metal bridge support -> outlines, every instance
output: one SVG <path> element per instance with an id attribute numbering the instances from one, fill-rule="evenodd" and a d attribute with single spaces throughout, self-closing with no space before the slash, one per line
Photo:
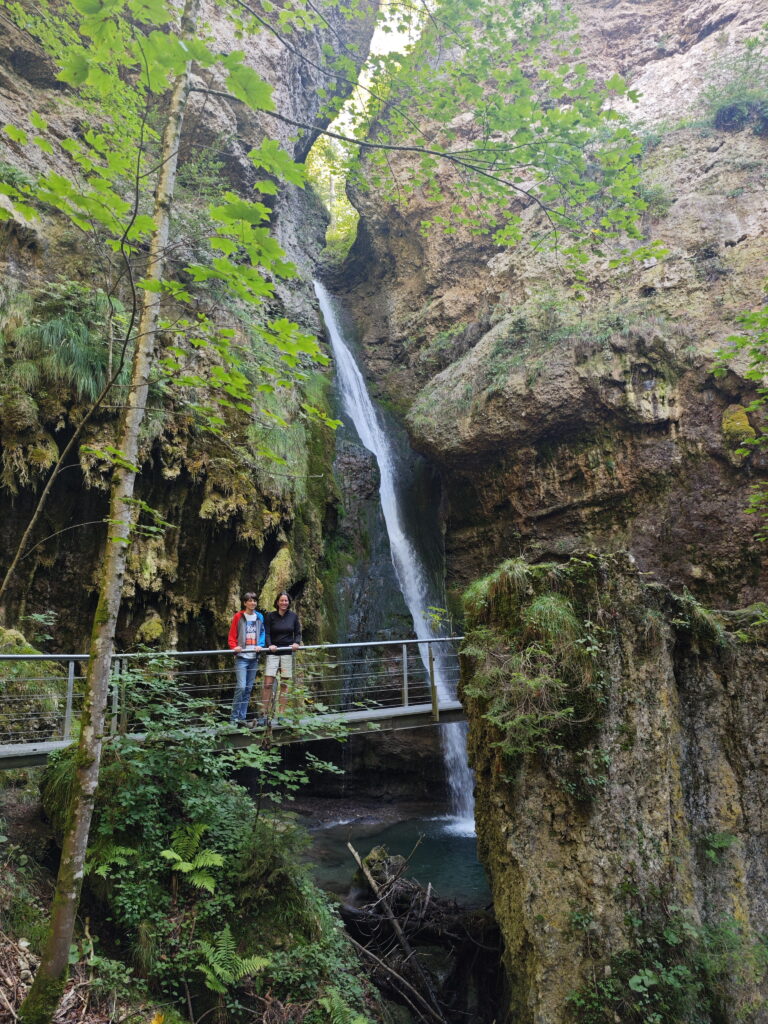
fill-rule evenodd
<path id="1" fill-rule="evenodd" d="M 62 735 L 62 739 L 67 740 L 71 740 L 71 731 L 73 708 L 75 661 L 70 659 L 68 663 L 67 689 L 66 694 L 65 712 Z"/>
<path id="2" fill-rule="evenodd" d="M 402 648 L 403 684 L 402 685 L 402 703 L 404 707 L 409 707 L 408 662 L 408 652 L 407 645 L 403 643 Z"/>
<path id="3" fill-rule="evenodd" d="M 439 702 L 435 676 L 434 656 L 431 642 L 428 645 L 428 655 L 429 677 L 432 706 L 432 717 L 435 722 L 439 722 Z"/>

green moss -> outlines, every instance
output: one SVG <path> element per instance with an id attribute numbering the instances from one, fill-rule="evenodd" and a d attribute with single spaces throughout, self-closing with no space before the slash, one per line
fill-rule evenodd
<path id="1" fill-rule="evenodd" d="M 757 438 L 757 433 L 749 420 L 746 408 L 738 404 L 732 404 L 726 408 L 722 415 L 721 428 L 725 441 L 730 448 L 737 448 L 747 442 Z"/>
<path id="2" fill-rule="evenodd" d="M 17 1019 L 20 1024 L 50 1024 L 60 1001 L 66 981 L 66 976 L 55 978 L 48 977 L 38 970 L 31 989 L 19 1009 Z"/>
<path id="3" fill-rule="evenodd" d="M 553 758 L 565 749 L 573 763 L 561 764 L 558 773 L 560 780 L 576 779 L 567 791 L 579 798 L 593 794 L 579 782 L 599 776 L 580 749 L 590 745 L 604 705 L 604 631 L 594 623 L 589 607 L 598 592 L 599 562 L 574 558 L 567 564 L 528 565 L 521 558 L 504 562 L 494 573 L 472 585 L 465 594 L 467 637 L 463 647 L 464 693 L 471 707 L 491 728 L 489 746 L 504 756 L 510 772 L 527 756 L 538 754 Z"/>
<path id="4" fill-rule="evenodd" d="M 158 614 L 152 614 L 142 623 L 137 632 L 137 638 L 141 643 L 150 644 L 154 643 L 162 639 L 165 633 L 163 621 Z"/>
<path id="5" fill-rule="evenodd" d="M 259 608 L 271 609 L 279 591 L 288 590 L 293 582 L 295 582 L 293 561 L 290 548 L 286 545 L 278 551 L 270 564 L 268 575 L 259 597 Z"/>

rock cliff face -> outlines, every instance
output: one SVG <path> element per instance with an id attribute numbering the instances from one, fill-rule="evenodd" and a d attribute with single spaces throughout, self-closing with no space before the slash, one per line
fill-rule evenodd
<path id="1" fill-rule="evenodd" d="M 237 459 L 227 441 L 202 436 L 179 410 L 156 410 L 144 434 L 140 495 L 174 526 L 164 536 L 139 540 L 132 549 L 118 643 L 140 640 L 203 647 L 218 646 L 242 588 L 263 591 L 263 603 L 270 605 L 277 589 L 288 586 L 301 599 L 310 638 L 322 634 L 324 535 L 335 527 L 339 497 L 332 479 L 333 439 L 329 430 L 300 421 L 298 399 L 286 394 L 283 411 L 291 426 L 292 454 L 283 468 L 263 459 L 256 468 Z M 5 608 L 6 622 L 47 607 L 62 611 L 54 640 L 63 649 L 80 649 L 89 631 L 102 539 L 99 523 L 106 509 L 105 479 L 98 464 L 81 455 L 66 467 L 50 499 L 46 517 L 21 568 Z M 209 10 L 211 29 L 223 52 L 249 45 L 249 60 L 273 86 L 277 107 L 286 118 L 319 128 L 329 122 L 323 106 L 343 84 L 319 71 L 333 53 L 364 60 L 372 30 L 375 4 L 363 4 L 357 17 L 345 20 L 338 5 L 321 5 L 322 23 L 309 32 L 288 32 L 288 47 L 267 31 L 245 44 Z M 3 474 L 1 542 L 4 552 L 13 552 L 48 470 L 85 408 L 66 388 L 50 388 L 4 402 L 0 411 Z M 296 160 L 303 161 L 316 135 L 223 99 L 197 93 L 191 97 L 181 149 L 181 171 L 207 152 L 231 188 L 250 198 L 257 173 L 246 154 L 265 137 L 277 139 Z M 52 279 L 82 290 L 101 284 L 102 255 L 88 238 L 77 237 L 45 211 L 37 222 L 3 222 L 0 267 L 2 311 L 7 319 L 15 295 L 31 296 L 32 312 Z M 56 79 L 56 68 L 31 35 L 4 21 L 0 53 L 1 123 L 25 125 L 29 110 L 41 111 L 61 139 L 77 135 L 84 119 L 68 89 Z M 321 329 L 310 284 L 312 262 L 324 244 L 326 215 L 308 191 L 286 186 L 274 200 L 275 234 L 300 272 L 296 278 L 277 285 L 271 315 L 287 315 L 313 334 Z M 179 190 L 174 241 L 180 269 L 195 254 L 206 198 L 198 180 Z M 65 155 L 7 142 L 0 174 L 32 174 L 61 169 Z M 85 443 L 109 441 L 114 429 L 115 411 L 106 411 L 86 430 Z M 313 405 L 325 403 L 323 378 L 314 377 Z"/>
<path id="2" fill-rule="evenodd" d="M 736 454 L 742 440 L 761 428 L 747 407 L 754 394 L 739 364 L 721 381 L 711 375 L 714 354 L 736 328 L 737 314 L 761 304 L 766 261 L 765 136 L 756 120 L 740 122 L 738 132 L 716 129 L 716 108 L 743 69 L 744 40 L 768 18 L 766 3 L 714 2 L 656 3 L 577 2 L 585 57 L 599 79 L 619 70 L 642 95 L 627 111 L 645 140 L 643 175 L 646 237 L 666 244 L 667 258 L 616 272 L 597 259 L 590 264 L 587 301 L 571 300 L 556 256 L 526 250 L 500 251 L 482 240 L 418 232 L 428 199 L 418 194 L 400 209 L 380 203 L 375 193 L 356 194 L 364 224 L 347 279 L 348 299 L 362 328 L 368 369 L 378 391 L 402 408 L 415 445 L 439 466 L 444 482 L 449 583 L 457 590 L 510 554 L 561 556 L 579 548 L 631 551 L 640 566 L 678 587 L 687 586 L 713 604 L 750 603 L 766 581 L 763 553 L 751 542 L 753 522 L 744 512 L 752 484 L 766 473 L 763 458 Z"/>
<path id="3" fill-rule="evenodd" d="M 762 935 L 768 909 L 766 770 L 768 749 L 765 626 L 751 627 L 748 613 L 719 623 L 688 598 L 681 600 L 661 585 L 649 583 L 624 558 L 587 556 L 556 565 L 507 564 L 468 593 L 469 634 L 463 691 L 470 710 L 470 748 L 477 777 L 477 820 L 482 856 L 490 871 L 496 911 L 505 941 L 511 1017 L 522 1024 L 567 1021 L 765 1021 L 768 1017 Z M 575 711 L 557 718 L 567 704 Z"/>
<path id="4" fill-rule="evenodd" d="M 467 596 L 468 649 L 462 682 L 470 719 L 470 755 L 476 771 L 478 836 L 505 942 L 511 1019 L 526 1024 L 768 1020 L 762 934 L 767 910 L 766 829 L 765 637 L 748 612 L 713 619 L 691 597 L 726 610 L 764 598 L 767 562 L 746 508 L 753 483 L 766 479 L 766 456 L 739 450 L 765 428 L 744 363 L 734 362 L 724 377 L 714 377 L 715 354 L 736 330 L 739 313 L 762 306 L 768 253 L 765 128 L 760 111 L 738 104 L 752 85 L 744 75 L 745 42 L 768 20 L 767 3 L 577 0 L 585 58 L 599 79 L 621 72 L 642 98 L 626 108 L 643 140 L 644 237 L 663 241 L 668 255 L 616 270 L 597 257 L 589 264 L 586 300 L 574 301 L 557 255 L 496 248 L 487 241 L 418 230 L 431 207 L 419 191 L 395 208 L 373 192 L 355 192 L 362 228 L 345 277 L 346 298 L 359 324 L 371 386 L 401 410 L 415 446 L 432 460 L 442 476 L 449 586 L 456 592 L 493 569 Z"/>

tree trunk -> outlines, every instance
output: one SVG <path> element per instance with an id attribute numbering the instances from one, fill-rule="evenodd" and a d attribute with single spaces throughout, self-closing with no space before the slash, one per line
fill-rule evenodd
<path id="1" fill-rule="evenodd" d="M 18 1013 L 19 1024 L 50 1024 L 66 982 L 69 954 L 83 880 L 86 851 L 99 773 L 115 630 L 120 605 L 133 511 L 130 501 L 134 490 L 140 426 L 143 421 L 155 348 L 161 294 L 144 291 L 132 369 L 131 385 L 117 440 L 122 462 L 113 468 L 107 542 L 101 573 L 99 599 L 92 630 L 81 731 L 76 758 L 76 783 L 67 819 L 58 878 L 44 951 L 32 986 Z M 149 250 L 147 279 L 159 281 L 163 276 L 169 231 L 170 211 L 175 185 L 179 142 L 190 85 L 190 63 L 173 87 L 162 141 L 154 217 L 155 225 Z M 182 37 L 191 38 L 195 33 L 200 0 L 187 0 L 182 18 Z"/>

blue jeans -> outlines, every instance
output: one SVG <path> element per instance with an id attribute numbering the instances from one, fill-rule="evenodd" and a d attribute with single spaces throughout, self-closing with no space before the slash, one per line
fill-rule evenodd
<path id="1" fill-rule="evenodd" d="M 245 722 L 249 702 L 258 666 L 258 656 L 250 659 L 235 655 L 235 667 L 236 683 L 231 715 L 231 723 Z"/>

